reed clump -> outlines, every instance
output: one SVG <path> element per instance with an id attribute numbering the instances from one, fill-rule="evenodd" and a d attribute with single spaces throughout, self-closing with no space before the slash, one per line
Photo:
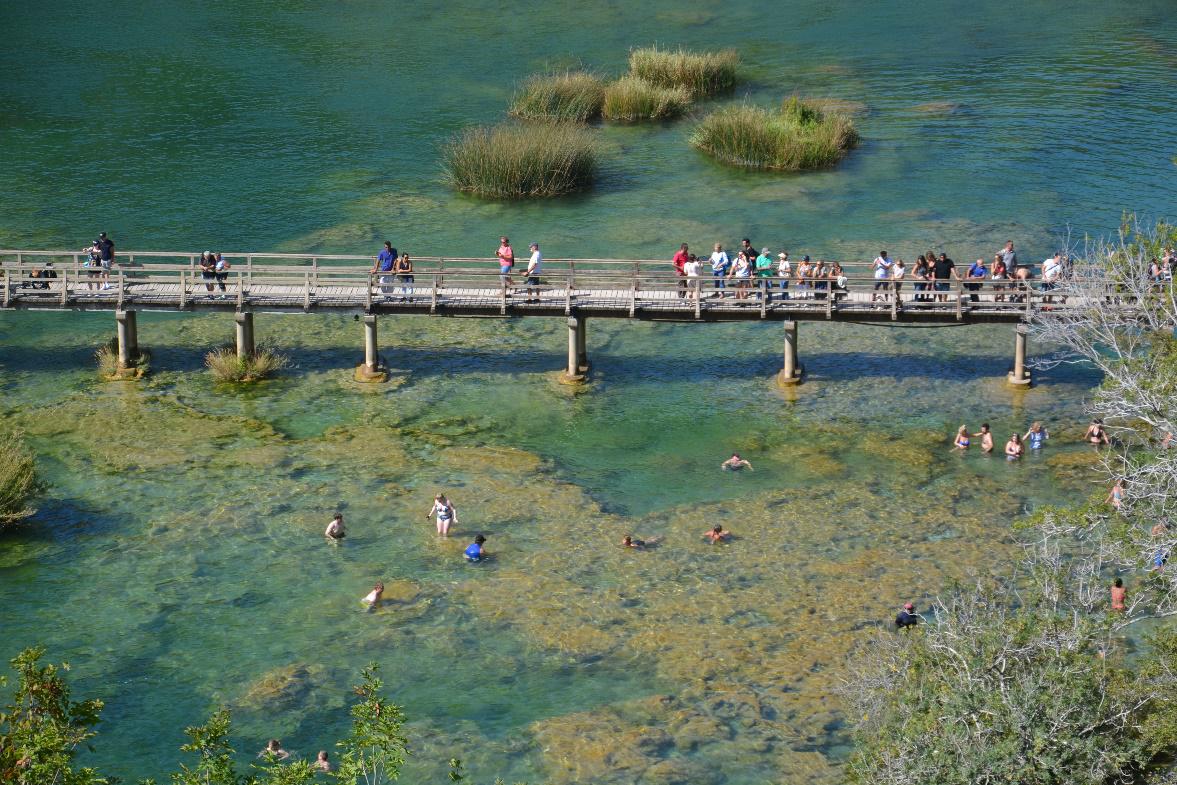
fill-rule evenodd
<path id="1" fill-rule="evenodd" d="M 690 52 L 683 49 L 668 50 L 653 46 L 631 50 L 629 61 L 630 74 L 659 87 L 680 87 L 685 89 L 694 97 L 708 96 L 730 91 L 736 85 L 739 60 L 739 53 L 733 49 L 701 53 Z"/>
<path id="2" fill-rule="evenodd" d="M 605 96 L 605 85 L 600 77 L 585 71 L 569 71 L 555 74 L 534 76 L 526 80 L 513 96 L 509 110 L 509 114 L 525 119 L 583 123 L 600 118 Z"/>
<path id="3" fill-rule="evenodd" d="M 100 376 L 107 381 L 140 379 L 149 371 L 150 353 L 145 350 L 140 350 L 127 367 L 120 367 L 119 363 L 117 338 L 112 338 L 95 350 L 95 358 Z"/>
<path id="4" fill-rule="evenodd" d="M 267 348 L 260 348 L 251 356 L 239 356 L 233 347 L 226 347 L 207 353 L 205 363 L 216 381 L 231 383 L 250 383 L 262 380 L 288 366 L 288 357 L 274 350 Z"/>
<path id="5" fill-rule="evenodd" d="M 654 121 L 675 119 L 685 113 L 691 103 L 691 94 L 685 87 L 662 87 L 635 76 L 625 76 L 605 87 L 602 115 L 606 120 L 625 122 Z"/>
<path id="6" fill-rule="evenodd" d="M 38 480 L 34 457 L 25 445 L 19 434 L 7 431 L 0 431 L 0 529 L 33 515 L 36 511 L 28 506 L 29 500 L 43 490 L 43 484 Z"/>
<path id="7" fill-rule="evenodd" d="M 565 123 L 507 124 L 469 129 L 456 137 L 442 149 L 446 178 L 457 189 L 477 196 L 506 199 L 555 196 L 586 189 L 594 183 L 603 154 L 602 145 L 587 129 Z"/>
<path id="8" fill-rule="evenodd" d="M 834 164 L 858 143 L 859 137 L 851 119 L 846 115 L 822 111 L 815 103 L 794 97 L 786 100 L 778 112 L 747 104 L 721 109 L 705 117 L 690 138 L 692 145 L 725 163 L 748 168 L 784 171 L 795 171 L 820 168 Z"/>

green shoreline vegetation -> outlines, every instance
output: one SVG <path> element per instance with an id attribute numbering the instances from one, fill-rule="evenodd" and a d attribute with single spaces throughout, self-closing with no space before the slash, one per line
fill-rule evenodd
<path id="1" fill-rule="evenodd" d="M 816 104 L 793 96 L 785 100 L 779 112 L 747 104 L 719 109 L 705 117 L 690 137 L 690 144 L 724 163 L 745 168 L 781 171 L 796 171 L 820 168 L 836 164 L 858 143 L 859 137 L 851 119 L 843 114 L 823 112 Z"/>
<path id="2" fill-rule="evenodd" d="M 442 149 L 446 178 L 458 190 L 482 197 L 509 199 L 556 196 L 585 190 L 595 181 L 603 155 L 603 146 L 588 130 L 573 125 L 558 123 L 530 124 L 509 124 L 472 128 L 462 133 Z"/>
<path id="3" fill-rule="evenodd" d="M 150 367 L 150 352 L 141 349 L 126 368 L 120 368 L 119 363 L 117 338 L 112 338 L 99 347 L 94 354 L 100 377 L 107 381 L 116 381 L 142 378 L 148 371 Z"/>
<path id="4" fill-rule="evenodd" d="M 568 71 L 561 73 L 534 76 L 525 81 L 513 97 L 508 111 L 510 115 L 529 120 L 547 120 L 565 122 L 583 123 L 600 118 L 606 94 L 605 84 L 600 77 L 586 71 Z"/>
<path id="5" fill-rule="evenodd" d="M 28 506 L 30 499 L 43 489 L 37 476 L 35 459 L 31 451 L 27 448 L 19 434 L 12 432 L 0 432 L 0 529 L 18 522 L 35 514 L 36 510 Z"/>
<path id="6" fill-rule="evenodd" d="M 684 87 L 661 87 L 635 76 L 624 76 L 605 87 L 602 115 L 606 120 L 630 123 L 644 121 L 663 121 L 675 119 L 683 115 L 691 104 L 691 93 Z"/>

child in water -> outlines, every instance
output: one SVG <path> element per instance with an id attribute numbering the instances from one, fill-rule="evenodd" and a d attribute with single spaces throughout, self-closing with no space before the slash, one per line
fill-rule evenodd
<path id="1" fill-rule="evenodd" d="M 346 536 L 343 523 L 343 517 L 341 513 L 336 513 L 331 521 L 328 525 L 324 533 L 327 538 L 331 540 L 340 540 Z"/>
<path id="2" fill-rule="evenodd" d="M 954 449 L 958 449 L 962 452 L 968 448 L 970 443 L 969 436 L 966 425 L 962 424 L 959 428 L 954 439 Z"/>
<path id="3" fill-rule="evenodd" d="M 371 592 L 362 599 L 362 603 L 367 604 L 371 610 L 379 607 L 382 599 L 382 594 L 384 590 L 384 586 L 382 582 L 377 582 Z"/>
<path id="4" fill-rule="evenodd" d="M 731 535 L 730 531 L 724 530 L 721 525 L 716 525 L 710 530 L 706 532 L 703 536 L 710 541 L 711 544 L 729 540 Z"/>
<path id="5" fill-rule="evenodd" d="M 481 533 L 474 538 L 474 542 L 465 549 L 464 554 L 466 561 L 473 563 L 477 563 L 484 559 L 486 554 L 482 546 L 485 543 L 486 539 Z"/>

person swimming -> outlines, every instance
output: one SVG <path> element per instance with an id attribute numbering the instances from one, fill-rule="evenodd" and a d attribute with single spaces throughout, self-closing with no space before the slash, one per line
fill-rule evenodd
<path id="1" fill-rule="evenodd" d="M 331 521 L 327 526 L 324 535 L 331 540 L 340 540 L 346 536 L 343 523 L 343 517 L 341 513 L 336 513 Z"/>
<path id="2" fill-rule="evenodd" d="M 290 757 L 290 753 L 282 748 L 281 742 L 276 739 L 270 739 L 266 746 L 258 755 L 259 758 L 271 758 L 275 760 L 284 760 Z"/>
<path id="3" fill-rule="evenodd" d="M 621 544 L 625 547 L 630 548 L 642 548 L 656 544 L 660 538 L 653 538 L 639 539 L 635 538 L 630 535 L 626 535 L 623 539 Z"/>
<path id="4" fill-rule="evenodd" d="M 1022 438 L 1029 441 L 1029 449 L 1036 450 L 1041 449 L 1044 445 L 1045 440 L 1049 438 L 1049 434 L 1040 422 L 1034 422 L 1030 428 Z"/>
<path id="5" fill-rule="evenodd" d="M 907 601 L 895 619 L 895 623 L 898 629 L 904 629 L 916 626 L 919 620 L 919 616 L 915 613 L 913 603 Z"/>
<path id="6" fill-rule="evenodd" d="M 730 539 L 731 535 L 730 531 L 726 530 L 725 531 L 721 525 L 716 525 L 710 530 L 706 532 L 703 536 L 713 544 L 722 541 L 726 541 Z"/>
<path id="7" fill-rule="evenodd" d="M 379 606 L 382 600 L 382 595 L 384 590 L 384 586 L 382 582 L 377 582 L 372 591 L 361 600 L 361 602 L 368 605 L 370 609 L 374 609 Z"/>
<path id="8" fill-rule="evenodd" d="M 477 563 L 483 560 L 486 556 L 483 546 L 487 539 L 480 533 L 474 539 L 473 543 L 466 548 L 464 552 L 464 556 L 467 561 L 473 563 Z"/>
<path id="9" fill-rule="evenodd" d="M 319 751 L 315 762 L 312 766 L 316 771 L 329 772 L 333 771 L 326 751 Z"/>
<path id="10" fill-rule="evenodd" d="M 737 453 L 733 453 L 732 456 L 721 464 L 721 468 L 725 470 L 736 471 L 746 468 L 752 471 L 752 465 L 746 460 L 740 457 Z"/>
<path id="11" fill-rule="evenodd" d="M 954 449 L 958 449 L 962 451 L 966 450 L 970 444 L 969 436 L 966 425 L 962 424 L 959 428 L 954 439 Z"/>

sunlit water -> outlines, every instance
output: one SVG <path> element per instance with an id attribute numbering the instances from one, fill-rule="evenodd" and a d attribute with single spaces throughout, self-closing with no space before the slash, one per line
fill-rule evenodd
<path id="1" fill-rule="evenodd" d="M 123 777 L 161 776 L 178 760 L 183 729 L 222 704 L 234 709 L 237 747 L 249 755 L 273 735 L 304 756 L 329 747 L 345 728 L 346 686 L 373 660 L 412 719 L 413 774 L 436 779 L 454 755 L 482 780 L 749 783 L 831 781 L 848 745 L 837 691 L 847 658 L 908 598 L 923 604 L 953 579 L 1010 563 L 1010 523 L 1029 508 L 1098 493 L 1077 435 L 1094 374 L 1071 367 L 1038 373 L 1033 390 L 1011 391 L 1002 383 L 1014 342 L 1010 326 L 912 329 L 803 323 L 800 335 L 807 382 L 788 394 L 773 387 L 783 338 L 777 325 L 656 325 L 590 320 L 593 382 L 581 393 L 555 383 L 566 337 L 558 320 L 472 321 L 395 317 L 381 321 L 382 352 L 398 372 L 391 384 L 362 388 L 349 378 L 361 350 L 359 324 L 337 316 L 257 316 L 257 334 L 291 354 L 291 370 L 247 392 L 214 385 L 202 369 L 203 352 L 232 339 L 231 320 L 141 313 L 140 342 L 152 350 L 152 375 L 140 384 L 99 384 L 91 352 L 112 330 L 109 314 L 0 314 L 0 391 L 5 419 L 27 432 L 51 488 L 32 524 L 0 538 L 0 657 L 39 641 L 73 664 L 78 692 L 108 700 L 93 762 Z M 396 8 L 362 1 L 339 6 L 213 3 L 140 9 L 136 3 L 6 7 L 0 118 L 6 197 L 0 204 L 0 246 L 76 247 L 104 228 L 125 248 L 369 251 L 385 236 L 416 254 L 489 254 L 500 232 L 543 241 L 552 255 L 666 256 L 679 242 L 754 241 L 822 255 L 917 254 L 931 243 L 965 259 L 1014 238 L 1031 258 L 1045 256 L 1056 234 L 1113 229 L 1125 207 L 1156 215 L 1171 207 L 1176 29 L 1167 3 L 1103 4 L 974 4 L 964 21 L 954 9 L 759 3 Z M 516 80 L 537 69 L 579 62 L 618 72 L 629 46 L 651 42 L 741 46 L 748 74 L 735 99 L 768 103 L 792 92 L 864 102 L 863 145 L 835 170 L 789 178 L 719 168 L 685 146 L 691 120 L 662 128 L 601 128 L 616 153 L 593 194 L 538 205 L 481 203 L 452 195 L 439 181 L 436 148 L 457 128 L 498 118 Z M 990 421 L 1000 441 L 1038 418 L 1053 430 L 1047 450 L 1019 464 L 948 450 L 955 426 Z M 450 491 L 463 522 L 444 543 L 423 516 L 436 489 Z M 459 553 L 476 531 L 488 533 L 492 562 L 467 567 Z M 320 536 L 333 511 L 345 512 L 350 536 L 336 548 Z M 366 615 L 358 600 L 381 578 L 392 601 Z M 666 538 L 646 554 L 616 547 L 623 533 Z M 720 522 L 738 535 L 728 546 L 705 546 L 699 534 Z M 717 467 L 735 449 L 756 467 L 736 476 Z"/>

